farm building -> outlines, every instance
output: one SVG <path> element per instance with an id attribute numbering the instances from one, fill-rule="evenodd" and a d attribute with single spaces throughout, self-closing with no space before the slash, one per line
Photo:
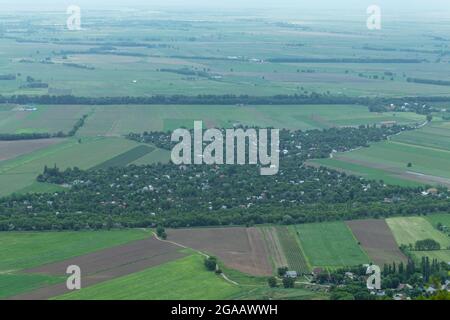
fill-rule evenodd
<path id="1" fill-rule="evenodd" d="M 295 271 L 287 271 L 285 275 L 285 277 L 290 278 L 297 278 L 298 276 L 297 272 Z"/>

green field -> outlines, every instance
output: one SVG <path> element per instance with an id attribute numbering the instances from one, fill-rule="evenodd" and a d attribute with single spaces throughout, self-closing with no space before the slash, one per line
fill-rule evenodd
<path id="1" fill-rule="evenodd" d="M 203 120 L 204 127 L 231 127 L 236 124 L 293 129 L 317 129 L 335 126 L 354 126 L 362 124 L 378 124 L 384 121 L 393 120 L 403 123 L 418 123 L 423 122 L 423 116 L 410 113 L 399 115 L 391 113 L 378 114 L 369 112 L 367 107 L 361 106 L 335 105 L 310 105 L 288 106 L 212 106 L 184 105 L 178 106 L 164 105 L 138 106 L 129 105 L 125 106 L 96 106 L 92 115 L 88 118 L 84 127 L 79 131 L 79 135 L 123 135 L 132 132 L 155 131 L 167 131 L 182 127 L 192 128 L 195 120 Z"/>
<path id="2" fill-rule="evenodd" d="M 446 263 L 450 262 L 450 250 L 441 250 L 437 251 L 414 251 L 413 254 L 419 258 L 417 259 L 421 259 L 423 257 L 427 257 L 432 260 L 432 259 L 436 259 L 439 261 L 446 262 Z"/>
<path id="3" fill-rule="evenodd" d="M 96 169 L 105 169 L 111 167 L 124 167 L 131 163 L 132 163 L 152 152 L 156 149 L 152 147 L 147 145 L 139 145 L 132 149 L 110 159 L 90 169 L 98 170 Z"/>
<path id="4" fill-rule="evenodd" d="M 336 159 L 337 158 L 328 158 L 326 159 L 318 159 L 310 161 L 314 164 L 322 166 L 327 167 L 331 169 L 344 172 L 348 174 L 361 176 L 368 180 L 374 180 L 378 181 L 382 180 L 386 184 L 398 185 L 408 187 L 414 187 L 423 185 L 423 183 L 407 180 L 395 174 L 390 173 L 381 169 L 372 168 L 367 166 L 360 165 Z"/>
<path id="5" fill-rule="evenodd" d="M 88 114 L 91 110 L 91 106 L 67 105 L 63 106 L 29 105 L 37 107 L 37 111 L 21 111 L 19 107 L 7 109 L 2 111 L 0 109 L 0 133 L 34 133 L 38 132 L 49 133 L 56 133 L 61 131 L 66 133 L 71 130 L 73 126 L 84 114 Z"/>
<path id="6" fill-rule="evenodd" d="M 364 251 L 361 249 L 351 231 L 344 222 L 331 222 L 329 223 L 320 223 L 297 225 L 296 230 L 305 254 L 310 264 L 315 267 L 333 268 L 358 265 L 368 263 L 370 260 Z"/>
<path id="7" fill-rule="evenodd" d="M 446 127 L 449 122 L 437 122 L 433 121 L 431 124 L 424 127 L 420 129 L 403 133 L 403 134 L 392 137 L 392 141 L 421 146 L 445 150 L 450 150 L 450 128 Z"/>
<path id="8" fill-rule="evenodd" d="M 80 255 L 106 248 L 127 243 L 134 240 L 143 239 L 150 236 L 149 232 L 142 230 L 131 230 L 67 232 L 6 232 L 0 233 L 0 257 L 0 274 L 8 273 L 63 260 Z"/>
<path id="9" fill-rule="evenodd" d="M 228 299 L 242 291 L 241 287 L 231 284 L 213 272 L 207 271 L 203 264 L 204 257 L 196 254 L 139 272 L 82 289 L 77 292 L 66 294 L 56 299 L 109 300 L 113 299 L 122 300 L 185 300 Z"/>
<path id="10" fill-rule="evenodd" d="M 445 213 L 441 214 L 435 214 L 426 216 L 426 219 L 435 227 L 437 227 L 438 222 L 439 223 L 450 228 L 450 213 Z"/>
<path id="11" fill-rule="evenodd" d="M 425 218 L 421 217 L 398 217 L 396 218 L 390 218 L 386 219 L 387 222 L 393 233 L 396 240 L 399 245 L 407 245 L 412 244 L 414 245 L 416 241 L 427 239 L 432 239 L 440 243 L 441 249 L 445 249 L 450 247 L 450 238 L 443 233 L 434 228 L 432 224 Z"/>
<path id="12" fill-rule="evenodd" d="M 63 280 L 57 277 L 54 277 L 42 275 L 20 274 L 0 274 L 0 299 L 9 297 L 25 292 L 30 291 L 39 287 L 54 284 L 63 281 Z"/>
<path id="13" fill-rule="evenodd" d="M 409 180 L 413 179 L 424 184 L 428 183 L 433 184 L 450 184 L 450 155 L 450 151 L 442 150 L 428 147 L 418 146 L 391 141 L 387 141 L 372 144 L 369 148 L 364 148 L 351 152 L 343 154 L 339 154 L 335 156 L 337 161 L 351 163 L 345 168 L 348 170 L 365 173 L 361 166 L 385 172 L 380 176 L 387 180 L 395 181 L 397 179 Z M 376 172 L 368 171 L 369 175 L 375 177 Z M 332 158 L 331 165 L 335 163 Z M 354 163 L 356 168 L 351 168 Z M 412 166 L 408 167 L 409 162 Z"/>
<path id="14" fill-rule="evenodd" d="M 0 162 L 0 197 L 29 188 L 34 184 L 37 176 L 42 173 L 45 166 L 53 167 L 55 165 L 63 170 L 69 167 L 77 167 L 81 169 L 88 169 L 122 153 L 132 149 L 140 144 L 133 141 L 121 138 L 82 138 L 82 142 L 78 144 L 78 139 L 69 139 L 66 141 L 11 160 Z"/>
<path id="15" fill-rule="evenodd" d="M 288 267 L 293 270 L 301 274 L 309 273 L 310 269 L 310 265 L 306 259 L 302 249 L 293 229 L 288 227 L 277 227 L 276 229 L 280 243 L 286 257 L 288 263 Z"/>

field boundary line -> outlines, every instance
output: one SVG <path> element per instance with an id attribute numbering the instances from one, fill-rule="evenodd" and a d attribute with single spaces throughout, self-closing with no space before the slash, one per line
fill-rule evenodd
<path id="1" fill-rule="evenodd" d="M 435 147 L 426 146 L 415 144 L 414 144 L 403 142 L 393 140 L 389 140 L 390 143 L 407 146 L 412 147 L 414 147 L 424 149 L 441 152 L 450 153 L 450 150 L 446 149 L 443 149 Z"/>
<path id="2" fill-rule="evenodd" d="M 371 262 L 372 259 L 370 258 L 368 254 L 362 246 L 360 242 L 357 238 L 353 232 L 353 231 L 348 224 L 344 220 L 344 224 L 349 231 L 352 236 L 353 240 L 354 239 L 358 246 L 365 255 L 367 259 L 367 261 Z"/>
<path id="3" fill-rule="evenodd" d="M 207 258 L 211 257 L 207 254 L 202 252 L 191 248 L 176 242 L 168 240 L 164 240 L 158 237 L 158 235 L 154 232 L 152 232 L 155 238 L 159 241 L 173 244 L 182 248 L 192 250 L 205 257 Z M 232 284 L 237 286 L 241 286 L 240 284 L 234 281 L 229 278 L 222 272 L 221 275 L 223 279 Z"/>

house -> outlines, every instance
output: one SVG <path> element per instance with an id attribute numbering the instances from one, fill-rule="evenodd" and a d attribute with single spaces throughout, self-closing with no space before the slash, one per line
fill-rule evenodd
<path id="1" fill-rule="evenodd" d="M 345 272 L 345 276 L 352 280 L 354 279 L 354 274 L 351 272 Z"/>
<path id="2" fill-rule="evenodd" d="M 414 287 L 409 284 L 399 284 L 399 286 L 397 288 L 398 291 L 405 290 L 412 290 L 413 288 Z"/>
<path id="3" fill-rule="evenodd" d="M 295 271 L 288 271 L 285 273 L 285 277 L 290 278 L 297 278 L 298 276 L 297 272 Z"/>
<path id="4" fill-rule="evenodd" d="M 431 294 L 437 293 L 436 292 L 437 290 L 433 287 L 429 286 L 431 287 L 429 287 L 426 289 L 426 293 Z"/>
<path id="5" fill-rule="evenodd" d="M 390 127 L 392 127 L 396 125 L 397 123 L 397 121 L 384 121 L 380 123 L 381 126 Z"/>
<path id="6" fill-rule="evenodd" d="M 450 280 L 446 280 L 444 284 L 442 285 L 441 290 L 445 290 L 450 291 Z"/>
<path id="7" fill-rule="evenodd" d="M 312 275 L 315 277 L 319 276 L 323 271 L 323 269 L 321 268 L 314 268 L 312 271 Z"/>
<path id="8" fill-rule="evenodd" d="M 376 295 L 382 297 L 386 295 L 385 291 L 381 290 L 383 291 L 378 291 L 377 290 Z"/>

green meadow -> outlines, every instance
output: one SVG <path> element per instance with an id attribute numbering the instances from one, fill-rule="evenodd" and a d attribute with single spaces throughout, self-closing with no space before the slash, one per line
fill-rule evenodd
<path id="1" fill-rule="evenodd" d="M 36 184 L 36 177 L 43 172 L 45 166 L 52 167 L 55 165 L 63 170 L 69 167 L 77 167 L 81 169 L 88 169 L 103 162 L 134 148 L 140 144 L 133 141 L 121 138 L 87 137 L 89 138 L 81 138 L 81 143 L 75 138 L 68 139 L 58 144 L 6 161 L 0 162 L 0 196 L 8 195 L 15 192 L 40 190 Z M 42 191 L 49 190 L 48 186 L 43 186 Z"/>
<path id="2" fill-rule="evenodd" d="M 43 275 L 25 274 L 4 274 L 0 273 L 0 299 L 9 297 L 41 287 L 57 283 L 63 281 L 62 278 L 55 277 Z"/>
<path id="3" fill-rule="evenodd" d="M 343 222 L 327 222 L 325 223 L 320 223 L 297 225 L 296 230 L 304 252 L 311 266 L 330 268 L 337 268 L 347 266 L 351 266 L 368 263 L 369 259 L 367 255 L 358 244 L 356 239 L 347 225 Z"/>
<path id="4" fill-rule="evenodd" d="M 427 239 L 432 239 L 436 241 L 441 244 L 441 249 L 445 249 L 450 247 L 450 237 L 441 232 L 434 228 L 432 224 L 425 218 L 421 217 L 399 217 L 397 218 L 390 218 L 386 219 L 387 222 L 393 233 L 397 243 L 400 245 L 406 245 L 413 244 L 417 241 Z"/>

